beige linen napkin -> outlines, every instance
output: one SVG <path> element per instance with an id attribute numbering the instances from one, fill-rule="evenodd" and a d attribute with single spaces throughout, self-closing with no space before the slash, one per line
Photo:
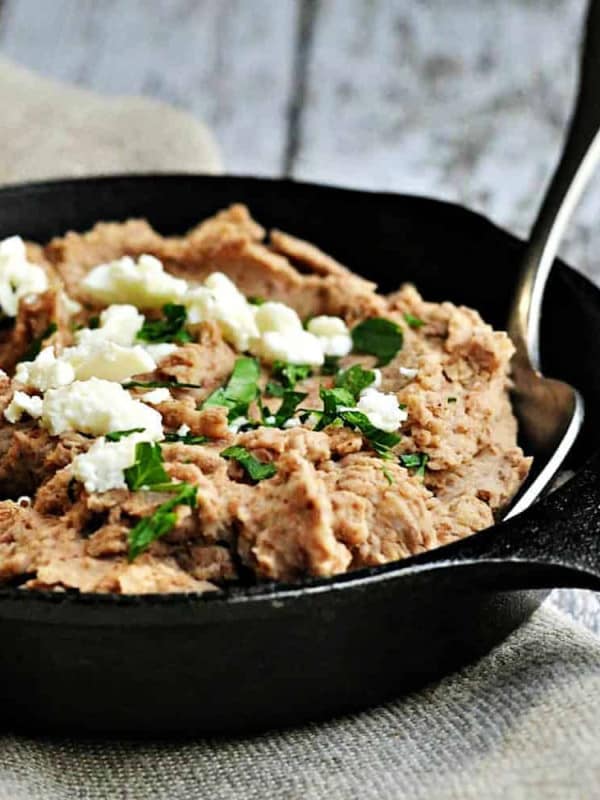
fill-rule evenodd
<path id="1" fill-rule="evenodd" d="M 0 708 L 0 800 L 190 800 L 206 796 L 214 800 L 241 798 L 261 800 L 376 800 L 583 800 L 600 796 L 600 641 L 552 609 L 546 607 L 487 658 L 423 691 L 350 718 L 252 738 L 213 739 L 179 742 L 88 741 L 26 738 L 2 730 Z M 89 92 L 48 81 L 0 59 L 0 104 L 4 111 L 0 132 L 0 183 L 87 174 L 157 171 L 218 172 L 219 152 L 206 129 L 189 115 L 142 98 L 101 98 Z"/>
<path id="2" fill-rule="evenodd" d="M 138 97 L 103 97 L 89 91 L 43 78 L 0 57 L 0 107 L 3 111 L 0 126 L 0 184 L 60 177 L 69 177 L 124 172 L 220 172 L 221 168 L 219 151 L 211 135 L 203 124 L 188 114 L 156 101 Z"/>
<path id="3" fill-rule="evenodd" d="M 560 612 L 545 608 L 485 659 L 423 691 L 360 714 L 320 724 L 255 737 L 168 742 L 50 740 L 0 735 L 0 800 L 195 800 L 209 796 L 213 800 L 589 800 L 600 797 L 600 640 L 569 622 Z"/>

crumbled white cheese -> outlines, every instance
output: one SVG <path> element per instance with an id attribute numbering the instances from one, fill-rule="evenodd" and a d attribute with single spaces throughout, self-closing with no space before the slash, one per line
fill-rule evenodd
<path id="1" fill-rule="evenodd" d="M 319 340 L 323 349 L 324 354 L 330 356 L 343 357 L 352 351 L 353 344 L 350 332 L 343 319 L 337 317 L 324 315 L 312 318 L 308 323 L 307 327 L 308 331 L 316 336 Z"/>
<path id="2" fill-rule="evenodd" d="M 44 396 L 41 421 L 53 436 L 71 430 L 96 436 L 101 436 L 112 431 L 144 427 L 149 440 L 158 440 L 163 437 L 162 420 L 159 412 L 132 397 L 119 383 L 95 378 L 84 381 L 76 381 L 67 386 L 49 390 Z"/>
<path id="3" fill-rule="evenodd" d="M 135 375 L 153 371 L 156 367 L 156 363 L 149 353 L 139 345 L 132 347 L 124 347 L 112 341 L 100 340 L 86 340 L 75 347 L 66 349 L 59 359 L 72 365 L 76 380 L 86 380 L 93 377 L 111 381 L 120 382 L 128 379 Z"/>
<path id="4" fill-rule="evenodd" d="M 254 318 L 255 307 L 248 303 L 245 296 L 239 291 L 234 283 L 224 273 L 216 272 L 209 275 L 202 286 L 189 290 L 183 300 L 187 308 L 188 320 L 192 324 L 210 320 L 217 322 L 225 339 L 232 344 L 238 350 L 242 352 L 248 350 L 250 341 L 258 336 L 258 329 Z"/>
<path id="5" fill-rule="evenodd" d="M 297 418 L 293 417 L 285 421 L 283 425 L 284 429 L 291 429 L 297 427 L 301 425 L 301 421 Z"/>
<path id="6" fill-rule="evenodd" d="M 301 321 L 295 310 L 280 302 L 267 302 L 255 308 L 255 318 L 260 336 L 251 342 L 250 349 L 253 354 L 269 362 L 280 360 L 295 364 L 321 365 L 324 361 L 323 351 L 320 340 L 314 335 L 303 329 Z"/>
<path id="7" fill-rule="evenodd" d="M 154 360 L 158 364 L 164 358 L 177 350 L 177 345 L 170 343 L 157 343 L 155 344 L 143 344 L 144 348 Z"/>
<path id="8" fill-rule="evenodd" d="M 39 418 L 42 413 L 42 398 L 38 396 L 33 396 L 21 391 L 15 391 L 11 400 L 4 412 L 4 417 L 11 423 L 17 423 L 25 413 L 34 418 Z"/>
<path id="9" fill-rule="evenodd" d="M 409 368 L 400 366 L 399 369 L 400 374 L 404 377 L 410 378 L 410 379 L 414 378 L 418 374 L 418 370 L 414 368 Z"/>
<path id="10" fill-rule="evenodd" d="M 268 301 L 259 306 L 254 306 L 255 321 L 259 331 L 262 335 L 267 332 L 274 331 L 281 333 L 293 333 L 302 329 L 302 323 L 296 311 L 290 307 L 280 302 L 272 301 Z"/>
<path id="11" fill-rule="evenodd" d="M 43 349 L 33 361 L 18 362 L 15 373 L 15 381 L 24 385 L 44 392 L 49 389 L 67 385 L 75 379 L 75 372 L 73 366 L 66 360 L 56 357 L 52 345 Z"/>
<path id="12" fill-rule="evenodd" d="M 374 373 L 374 380 L 372 385 L 374 388 L 378 388 L 381 386 L 382 380 L 382 373 L 380 369 L 375 368 L 371 371 Z"/>
<path id="13" fill-rule="evenodd" d="M 82 311 L 82 305 L 77 301 L 72 298 L 63 290 L 60 291 L 60 296 L 65 309 L 69 315 L 75 315 Z"/>
<path id="14" fill-rule="evenodd" d="M 231 421 L 228 426 L 229 431 L 233 433 L 237 433 L 241 427 L 245 425 L 249 422 L 248 418 L 244 417 L 245 416 L 240 416 Z"/>
<path id="15" fill-rule="evenodd" d="M 104 437 L 97 439 L 92 445 L 88 451 L 75 457 L 72 464 L 73 476 L 84 484 L 85 489 L 89 492 L 104 492 L 112 489 L 127 488 L 124 470 L 135 463 L 136 455 L 136 446 L 139 442 L 149 440 L 145 433 L 140 432 L 126 436 L 115 442 L 107 442 Z"/>
<path id="16" fill-rule="evenodd" d="M 380 429 L 389 432 L 395 432 L 407 418 L 407 412 L 399 407 L 398 401 L 396 395 L 392 393 L 383 393 L 374 388 L 369 388 L 362 391 L 357 406 L 358 410 L 365 414 L 373 425 Z"/>
<path id="17" fill-rule="evenodd" d="M 113 304 L 103 310 L 100 316 L 98 329 L 84 328 L 76 332 L 75 337 L 77 343 L 85 343 L 91 341 L 107 340 L 123 346 L 133 346 L 136 336 L 144 322 L 144 316 L 140 314 L 135 306 L 128 304 Z"/>
<path id="18" fill-rule="evenodd" d="M 156 405 L 173 400 L 172 396 L 168 388 L 164 387 L 160 387 L 145 393 L 140 398 L 142 401 L 151 405 Z"/>
<path id="19" fill-rule="evenodd" d="M 261 338 L 253 343 L 252 352 L 269 363 L 279 360 L 294 364 L 307 364 L 313 366 L 320 366 L 324 361 L 323 351 L 318 338 L 309 332 L 302 330 L 282 333 L 277 331 L 269 331 L 263 334 Z"/>
<path id="20" fill-rule="evenodd" d="M 265 418 L 265 423 L 269 425 L 271 425 L 275 424 L 276 419 L 275 416 L 271 415 L 270 415 Z"/>
<path id="21" fill-rule="evenodd" d="M 59 357 L 55 356 L 53 347 L 44 348 L 32 362 L 22 362 L 17 365 L 15 376 L 17 382 L 44 392 L 49 389 L 67 385 L 76 380 L 84 380 L 93 377 L 119 382 L 126 380 L 137 374 L 152 371 L 156 368 L 156 362 L 143 346 L 126 347 L 102 338 L 98 339 L 85 337 L 77 346 L 65 349 Z"/>
<path id="22" fill-rule="evenodd" d="M 38 265 L 30 263 L 27 259 L 25 243 L 19 236 L 13 236 L 0 241 L 0 306 L 4 314 L 14 318 L 17 314 L 19 302 L 25 295 L 42 293 L 48 289 L 48 278 L 44 270 Z"/>
<path id="23" fill-rule="evenodd" d="M 143 254 L 136 261 L 129 256 L 125 256 L 115 261 L 97 266 L 86 275 L 82 282 L 82 287 L 90 297 L 103 303 L 121 303 L 132 304 L 138 308 L 159 308 L 167 302 L 180 302 L 187 289 L 187 281 L 176 278 L 165 271 L 161 262 L 154 256 Z"/>
<path id="24" fill-rule="evenodd" d="M 184 423 L 178 428 L 177 433 L 180 436 L 185 436 L 190 433 L 191 429 L 188 425 Z"/>

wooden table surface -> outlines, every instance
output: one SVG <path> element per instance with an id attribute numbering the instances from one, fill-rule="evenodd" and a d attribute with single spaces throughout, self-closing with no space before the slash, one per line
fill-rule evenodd
<path id="1" fill-rule="evenodd" d="M 165 100 L 202 118 L 216 133 L 228 172 L 280 175 L 350 186 L 383 189 L 437 196 L 465 203 L 520 234 L 526 234 L 558 154 L 573 95 L 584 0 L 101 0 L 3 0 L 0 6 L 0 53 L 44 74 L 111 94 L 141 94 Z M 600 183 L 598 179 L 588 192 L 572 224 L 562 252 L 572 263 L 600 282 Z M 552 600 L 600 633 L 600 602 L 585 592 L 556 592 Z"/>

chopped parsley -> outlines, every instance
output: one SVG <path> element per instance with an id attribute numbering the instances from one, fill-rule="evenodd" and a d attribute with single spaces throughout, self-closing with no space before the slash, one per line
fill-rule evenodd
<path id="1" fill-rule="evenodd" d="M 292 364 L 281 361 L 275 361 L 272 368 L 272 377 L 279 382 L 271 381 L 266 385 L 266 393 L 274 397 L 283 397 L 284 393 L 286 389 L 294 389 L 297 382 L 305 379 L 312 374 L 312 368 L 308 365 L 302 365 Z"/>
<path id="2" fill-rule="evenodd" d="M 48 338 L 55 333 L 58 329 L 56 322 L 52 321 L 40 336 L 33 340 L 29 348 L 22 358 L 22 361 L 31 361 L 35 359 L 41 350 L 42 343 Z"/>
<path id="3" fill-rule="evenodd" d="M 184 306 L 167 302 L 163 307 L 163 319 L 153 320 L 146 318 L 136 337 L 140 340 L 153 343 L 172 342 L 176 342 L 180 344 L 190 342 L 192 338 L 185 328 L 187 320 L 187 312 Z"/>
<path id="4" fill-rule="evenodd" d="M 340 356 L 334 356 L 326 355 L 324 359 L 324 363 L 321 368 L 321 375 L 334 375 L 338 372 L 339 368 Z"/>
<path id="5" fill-rule="evenodd" d="M 359 411 L 349 410 L 351 411 L 341 411 L 339 415 L 344 422 L 349 425 L 358 429 L 369 442 L 375 451 L 381 456 L 385 458 L 391 458 L 391 449 L 400 442 L 401 438 L 399 434 L 382 430 L 373 425 L 365 414 Z"/>
<path id="6" fill-rule="evenodd" d="M 381 366 L 389 363 L 403 347 L 403 335 L 400 326 L 393 321 L 383 318 L 370 318 L 361 322 L 352 329 L 351 334 L 355 351 L 376 356 L 378 360 L 376 365 Z"/>
<path id="7" fill-rule="evenodd" d="M 96 329 L 99 327 L 100 323 L 100 317 L 96 315 L 89 318 L 88 323 L 88 328 L 91 329 Z"/>
<path id="8" fill-rule="evenodd" d="M 208 437 L 201 435 L 194 435 L 190 433 L 185 434 L 171 433 L 165 433 L 165 442 L 181 442 L 190 445 L 197 445 L 202 444 L 208 441 Z"/>
<path id="9" fill-rule="evenodd" d="M 354 397 L 346 388 L 340 387 L 341 388 L 327 389 L 321 388 L 320 393 L 321 400 L 323 401 L 323 411 L 314 413 L 320 413 L 320 418 L 315 426 L 315 430 L 319 431 L 330 425 L 337 419 L 340 408 L 352 407 L 354 404 Z"/>
<path id="10" fill-rule="evenodd" d="M 390 486 L 394 484 L 394 482 L 395 482 L 393 477 L 385 465 L 382 465 L 381 469 L 384 476 Z"/>
<path id="11" fill-rule="evenodd" d="M 266 396 L 275 397 L 283 397 L 285 390 L 283 386 L 276 382 L 270 381 L 266 384 L 265 390 Z"/>
<path id="12" fill-rule="evenodd" d="M 170 482 L 170 478 L 164 468 L 161 448 L 159 444 L 148 442 L 140 442 L 136 444 L 135 463 L 124 470 L 125 480 L 130 490 L 135 491 L 145 487 L 162 487 Z"/>
<path id="13" fill-rule="evenodd" d="M 447 399 L 447 403 L 455 403 L 457 402 L 457 398 L 455 397 L 448 397 Z"/>
<path id="14" fill-rule="evenodd" d="M 239 417 L 245 416 L 251 403 L 255 401 L 259 395 L 258 383 L 260 372 L 258 363 L 255 359 L 248 357 L 241 357 L 236 360 L 232 374 L 226 386 L 217 388 L 204 402 L 202 408 L 220 406 L 228 409 L 228 419 L 231 421 Z"/>
<path id="15" fill-rule="evenodd" d="M 260 306 L 264 304 L 266 301 L 263 297 L 259 296 L 249 296 L 247 299 L 249 303 L 256 306 Z"/>
<path id="16" fill-rule="evenodd" d="M 196 507 L 197 497 L 197 487 L 184 483 L 173 484 L 176 494 L 164 503 L 159 506 L 151 516 L 139 520 L 129 533 L 129 550 L 128 557 L 130 562 L 147 549 L 150 544 L 171 531 L 177 522 L 177 517 L 174 509 L 180 505 L 187 505 L 191 508 Z"/>
<path id="17" fill-rule="evenodd" d="M 403 316 L 408 326 L 414 329 L 418 329 L 425 325 L 425 321 L 407 312 Z"/>
<path id="18" fill-rule="evenodd" d="M 332 424 L 344 424 L 359 430 L 378 454 L 384 458 L 391 458 L 390 450 L 402 439 L 399 434 L 382 430 L 373 425 L 364 413 L 352 407 L 355 401 L 354 396 L 345 388 L 340 387 L 332 389 L 321 389 L 320 394 L 324 407 L 322 412 L 307 411 L 308 414 L 320 415 L 314 430 L 320 430 Z"/>
<path id="19" fill-rule="evenodd" d="M 192 388 L 197 389 L 202 388 L 202 384 L 184 383 L 173 379 L 171 380 L 139 381 L 133 380 L 122 384 L 124 389 L 141 388 Z"/>
<path id="20" fill-rule="evenodd" d="M 298 405 L 306 398 L 307 394 L 290 390 L 285 390 L 283 396 L 282 402 L 279 408 L 274 414 L 275 420 L 274 425 L 281 428 L 294 414 Z"/>
<path id="21" fill-rule="evenodd" d="M 146 428 L 131 428 L 133 429 L 122 430 L 109 432 L 105 436 L 106 441 L 111 442 L 118 442 L 123 438 L 133 434 L 143 432 Z"/>
<path id="22" fill-rule="evenodd" d="M 239 446 L 231 446 L 222 451 L 220 455 L 225 458 L 230 460 L 234 460 L 241 465 L 252 480 L 257 481 L 269 478 L 276 474 L 277 470 L 276 466 L 269 462 L 265 463 L 260 461 L 251 454 L 246 448 Z"/>
<path id="23" fill-rule="evenodd" d="M 365 370 L 360 364 L 356 364 L 345 370 L 338 372 L 335 379 L 335 386 L 341 388 L 347 389 L 351 394 L 356 401 L 364 389 L 374 383 L 375 379 L 375 373 L 371 370 Z"/>
<path id="24" fill-rule="evenodd" d="M 416 469 L 416 475 L 423 478 L 425 475 L 426 466 L 429 460 L 429 456 L 424 453 L 413 453 L 411 454 L 403 454 L 399 456 L 399 460 L 402 465 L 403 466 L 408 469 Z"/>

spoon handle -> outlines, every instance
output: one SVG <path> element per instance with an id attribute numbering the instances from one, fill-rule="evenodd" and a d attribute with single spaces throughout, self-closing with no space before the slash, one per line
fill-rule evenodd
<path id="1" fill-rule="evenodd" d="M 539 369 L 539 325 L 544 288 L 568 221 L 600 158 L 600 0 L 590 0 L 583 45 L 576 103 L 560 159 L 533 227 L 523 261 L 507 330 L 517 349 L 516 357 L 524 363 Z"/>

